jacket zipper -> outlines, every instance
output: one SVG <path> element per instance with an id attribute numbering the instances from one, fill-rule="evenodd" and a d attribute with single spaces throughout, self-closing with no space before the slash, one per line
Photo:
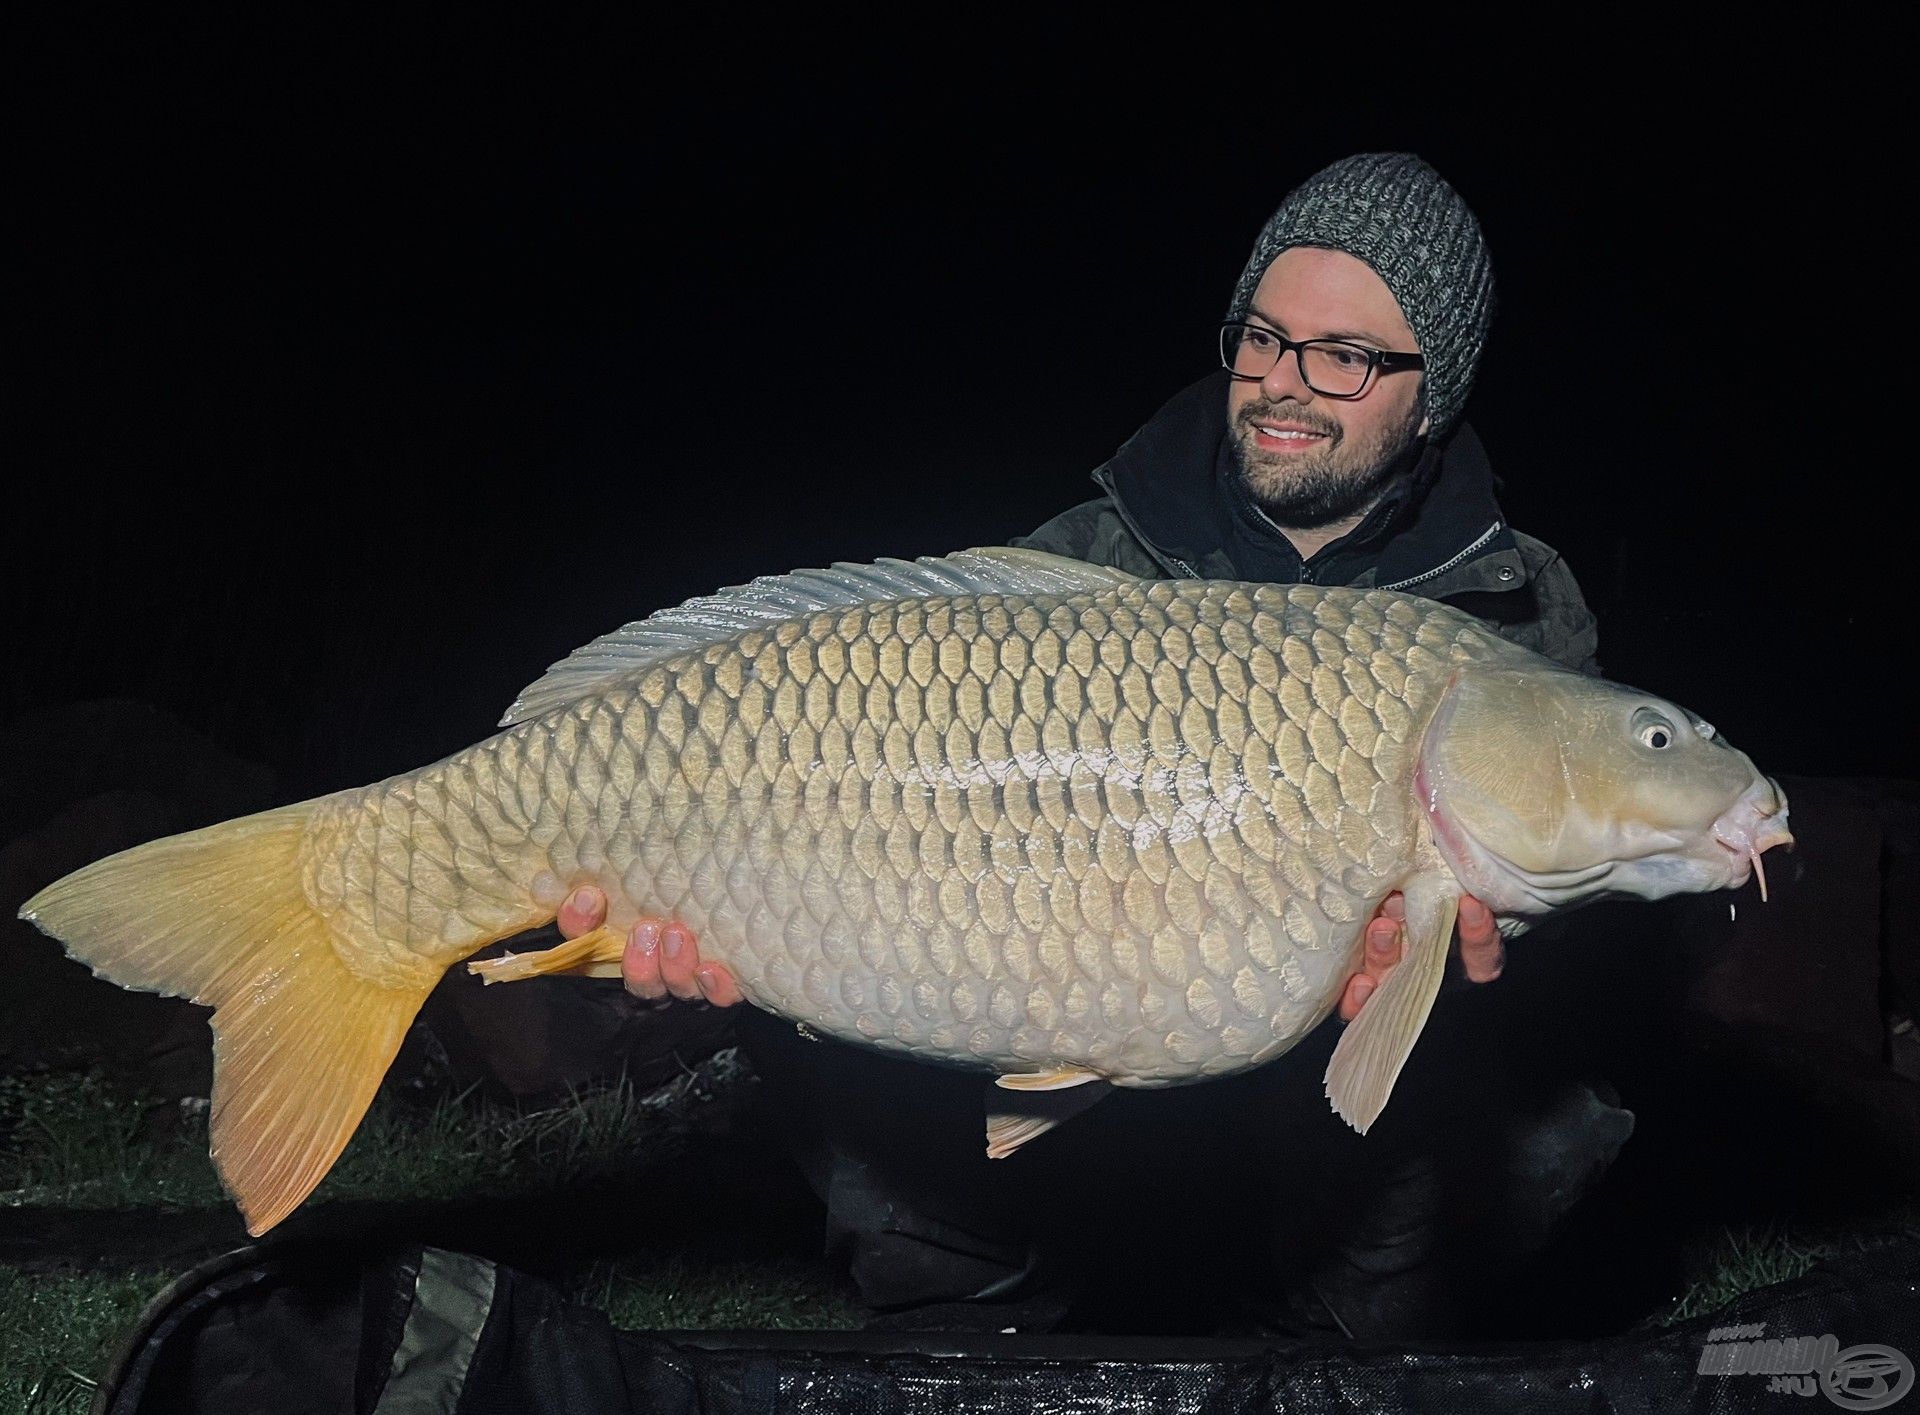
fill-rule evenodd
<path id="1" fill-rule="evenodd" d="M 1258 518 L 1290 545 L 1291 541 L 1286 535 L 1284 529 L 1275 522 L 1255 503 L 1249 507 Z M 1296 549 L 1296 557 L 1300 562 L 1299 576 L 1296 583 L 1310 585 L 1314 583 L 1314 572 L 1307 558 L 1299 556 Z"/>
<path id="2" fill-rule="evenodd" d="M 1184 561 L 1165 553 L 1143 533 L 1116 493 L 1110 476 L 1101 483 L 1125 526 L 1148 552 L 1164 566 L 1187 578 L 1197 580 L 1201 578 L 1196 568 Z"/>
<path id="3" fill-rule="evenodd" d="M 1396 591 L 1431 580 L 1457 567 L 1486 545 L 1502 528 L 1504 522 L 1497 520 L 1469 545 L 1443 564 L 1418 575 L 1393 583 L 1375 587 L 1383 590 Z"/>

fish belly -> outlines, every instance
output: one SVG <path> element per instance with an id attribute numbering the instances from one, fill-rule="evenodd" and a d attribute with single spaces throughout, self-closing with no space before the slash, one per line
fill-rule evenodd
<path id="1" fill-rule="evenodd" d="M 343 799 L 314 831 L 306 872 L 310 898 L 372 949 L 399 947 L 441 961 L 552 917 L 561 891 L 589 881 L 608 889 L 616 922 L 643 913 L 681 918 L 756 1004 L 839 1037 L 936 1061 L 1008 1072 L 1086 1066 L 1124 1085 L 1164 1085 L 1244 1070 L 1284 1051 L 1327 1015 L 1355 962 L 1366 918 L 1413 866 L 1421 830 L 1410 787 L 1419 734 L 1452 665 L 1493 639 L 1460 614 L 1389 593 L 1213 583 L 1144 583 L 1077 597 L 973 596 L 881 603 L 797 619 L 689 654 L 497 736 L 435 766 Z"/>

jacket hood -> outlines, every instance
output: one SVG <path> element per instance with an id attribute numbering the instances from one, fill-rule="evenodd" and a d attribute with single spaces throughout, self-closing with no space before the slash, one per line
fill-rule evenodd
<path id="1" fill-rule="evenodd" d="M 1479 438 L 1466 423 L 1424 446 L 1412 471 L 1354 530 L 1304 561 L 1280 529 L 1260 511 L 1236 474 L 1227 445 L 1227 373 L 1222 369 L 1176 394 L 1094 476 L 1139 538 L 1177 575 L 1404 589 L 1421 585 L 1421 593 L 1511 590 L 1527 582 L 1527 570 L 1495 497 L 1496 481 Z"/>

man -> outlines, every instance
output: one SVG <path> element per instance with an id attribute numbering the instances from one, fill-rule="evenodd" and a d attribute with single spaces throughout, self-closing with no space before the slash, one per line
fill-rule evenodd
<path id="1" fill-rule="evenodd" d="M 1492 476 L 1477 436 L 1458 422 L 1490 323 L 1493 273 L 1476 221 L 1456 193 L 1418 157 L 1396 154 L 1348 158 L 1301 184 L 1268 223 L 1235 290 L 1222 336 L 1224 369 L 1177 395 L 1093 477 L 1104 494 L 1057 517 L 1019 543 L 1160 578 L 1205 577 L 1390 588 L 1456 604 L 1528 647 L 1583 671 L 1595 672 L 1596 627 L 1569 570 L 1549 546 L 1508 529 L 1493 496 Z"/>
<path id="2" fill-rule="evenodd" d="M 1102 493 L 1013 542 L 1158 578 L 1216 578 L 1392 588 L 1455 604 L 1516 641 L 1574 668 L 1595 672 L 1596 628 L 1570 572 L 1552 549 L 1507 527 L 1479 439 L 1459 420 L 1493 313 L 1492 269 L 1476 221 L 1456 191 L 1411 154 L 1368 154 L 1335 163 L 1294 190 L 1266 226 L 1236 287 L 1221 334 L 1222 369 L 1175 396 L 1093 476 Z M 1034 1202 L 980 1170 L 978 1098 L 948 1074 L 830 1043 L 795 1042 L 792 1028 L 751 1012 L 741 1022 L 742 1042 L 796 1124 L 795 1143 L 864 1296 L 878 1307 L 1007 1300 L 1034 1288 L 1038 1261 L 1019 1231 Z M 1388 1201 L 1334 1213 L 1313 1200 L 1294 1207 L 1344 1229 L 1346 1249 L 1308 1259 L 1320 1305 L 1342 1329 L 1378 1336 L 1438 1335 L 1450 1327 L 1430 1239 L 1446 1208 L 1438 1146 L 1417 1135 L 1355 1151 L 1327 1125 L 1325 1101 L 1296 1074 L 1325 1059 L 1306 1045 L 1265 1071 L 1288 1121 L 1264 1127 L 1290 1137 L 1282 1166 L 1298 1170 L 1308 1134 L 1320 1167 Z M 741 998 L 725 968 L 699 962 L 696 940 L 675 922 L 636 925 L 623 969 L 630 992 L 731 1004 Z M 1369 927 L 1363 965 L 1347 984 L 1337 1012 L 1349 1022 L 1399 958 L 1397 894 Z M 1625 1137 L 1616 1112 L 1595 1102 L 1559 1126 L 1568 1166 L 1589 1176 Z M 1505 958 L 1489 912 L 1470 898 L 1460 908 L 1460 948 L 1467 978 L 1496 978 Z M 570 936 L 598 924 L 605 901 L 591 888 L 569 900 L 560 927 Z M 919 1146 L 889 1128 L 905 1108 L 938 1122 L 938 1139 Z M 1258 1240 L 1284 1250 L 1313 1245 L 1296 1220 L 1293 1233 Z M 996 1315 L 1035 1321 L 1037 1309 L 1009 1306 Z M 1232 1109 L 1224 1083 L 1213 1084 L 1210 1105 Z M 1485 1067 L 1469 1049 L 1454 1073 Z M 1519 1141 L 1537 1155 L 1544 1147 L 1536 1134 Z"/>

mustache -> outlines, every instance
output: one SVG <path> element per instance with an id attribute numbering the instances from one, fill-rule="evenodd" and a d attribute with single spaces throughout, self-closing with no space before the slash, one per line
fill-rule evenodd
<path id="1" fill-rule="evenodd" d="M 1255 403 L 1244 406 L 1235 417 L 1236 424 L 1249 430 L 1255 421 L 1262 420 L 1295 422 L 1312 432 L 1335 438 L 1340 436 L 1339 425 L 1320 419 L 1302 405 L 1295 402 L 1277 403 Z"/>

